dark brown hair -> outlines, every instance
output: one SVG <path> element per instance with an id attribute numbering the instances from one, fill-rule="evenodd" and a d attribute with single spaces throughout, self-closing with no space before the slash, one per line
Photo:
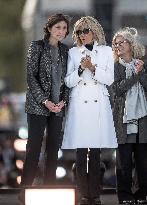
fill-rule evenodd
<path id="1" fill-rule="evenodd" d="M 45 36 L 43 37 L 48 38 L 50 37 L 50 31 L 49 33 L 48 28 L 52 28 L 52 26 L 53 26 L 59 22 L 64 21 L 66 22 L 67 26 L 67 31 L 66 36 L 68 35 L 69 31 L 69 17 L 67 15 L 61 14 L 56 14 L 49 16 L 46 24 L 45 25 L 44 30 Z"/>

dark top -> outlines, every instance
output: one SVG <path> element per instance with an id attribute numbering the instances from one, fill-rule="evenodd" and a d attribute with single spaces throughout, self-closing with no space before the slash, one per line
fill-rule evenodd
<path id="1" fill-rule="evenodd" d="M 52 88 L 52 56 L 50 56 L 50 45 L 49 45 L 47 40 L 45 38 L 44 40 L 34 41 L 31 42 L 28 52 L 27 59 L 27 85 L 26 104 L 25 108 L 26 112 L 32 114 L 49 116 L 50 114 L 49 110 L 42 104 L 46 99 L 51 100 L 51 89 L 53 93 L 57 91 L 53 89 Z M 67 64 L 68 50 L 67 46 L 59 42 L 59 46 L 61 63 L 62 71 L 61 71 L 60 92 L 59 98 L 60 102 L 62 100 L 68 102 L 69 87 L 68 89 L 66 85 L 65 86 L 64 80 L 67 70 Z"/>
<path id="2" fill-rule="evenodd" d="M 144 90 L 147 99 L 147 67 L 145 64 L 143 69 L 138 75 L 136 74 L 132 75 L 131 77 L 126 79 L 126 74 L 125 70 L 126 68 L 122 65 L 118 63 L 115 63 L 114 68 L 114 82 L 111 87 L 111 93 L 112 95 L 114 119 L 117 137 L 118 139 L 118 143 L 121 144 L 127 143 L 128 139 L 127 138 L 127 125 L 123 123 L 124 109 L 125 105 L 126 95 L 127 92 L 135 83 L 140 82 Z M 139 143 L 147 143 L 147 116 L 143 117 L 144 118 L 139 119 L 138 123 L 139 133 L 138 132 L 139 140 L 138 138 Z"/>

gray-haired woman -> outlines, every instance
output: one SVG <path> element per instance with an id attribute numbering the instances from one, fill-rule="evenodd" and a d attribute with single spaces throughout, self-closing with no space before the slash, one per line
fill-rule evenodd
<path id="1" fill-rule="evenodd" d="M 131 28 L 127 27 L 120 30 L 114 35 L 112 43 L 115 61 L 114 78 L 114 82 L 113 86 L 114 92 L 114 116 L 117 136 L 119 145 L 118 146 L 116 157 L 117 157 L 116 167 L 117 179 L 117 189 L 118 199 L 121 204 L 142 204 L 147 203 L 146 199 L 147 191 L 147 68 L 143 61 L 139 60 L 144 56 L 145 52 L 144 46 L 140 43 L 136 28 Z M 134 194 L 132 191 L 132 156 L 134 156 L 136 170 L 137 172 L 138 184 L 139 188 Z"/>

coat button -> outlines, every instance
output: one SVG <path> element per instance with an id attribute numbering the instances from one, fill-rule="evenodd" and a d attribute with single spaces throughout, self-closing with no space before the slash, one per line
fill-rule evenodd
<path id="1" fill-rule="evenodd" d="M 84 103 L 85 103 L 89 102 L 85 100 Z"/>
<path id="2" fill-rule="evenodd" d="M 95 81 L 94 84 L 97 85 L 97 81 Z"/>
<path id="3" fill-rule="evenodd" d="M 83 84 L 86 85 L 86 83 Z"/>
<path id="4" fill-rule="evenodd" d="M 94 102 L 98 102 L 98 100 L 94 100 Z"/>

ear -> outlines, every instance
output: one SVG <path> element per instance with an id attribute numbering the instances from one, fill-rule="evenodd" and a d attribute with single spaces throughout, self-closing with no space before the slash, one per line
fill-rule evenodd
<path id="1" fill-rule="evenodd" d="M 48 27 L 49 34 L 51 32 L 51 28 Z"/>

